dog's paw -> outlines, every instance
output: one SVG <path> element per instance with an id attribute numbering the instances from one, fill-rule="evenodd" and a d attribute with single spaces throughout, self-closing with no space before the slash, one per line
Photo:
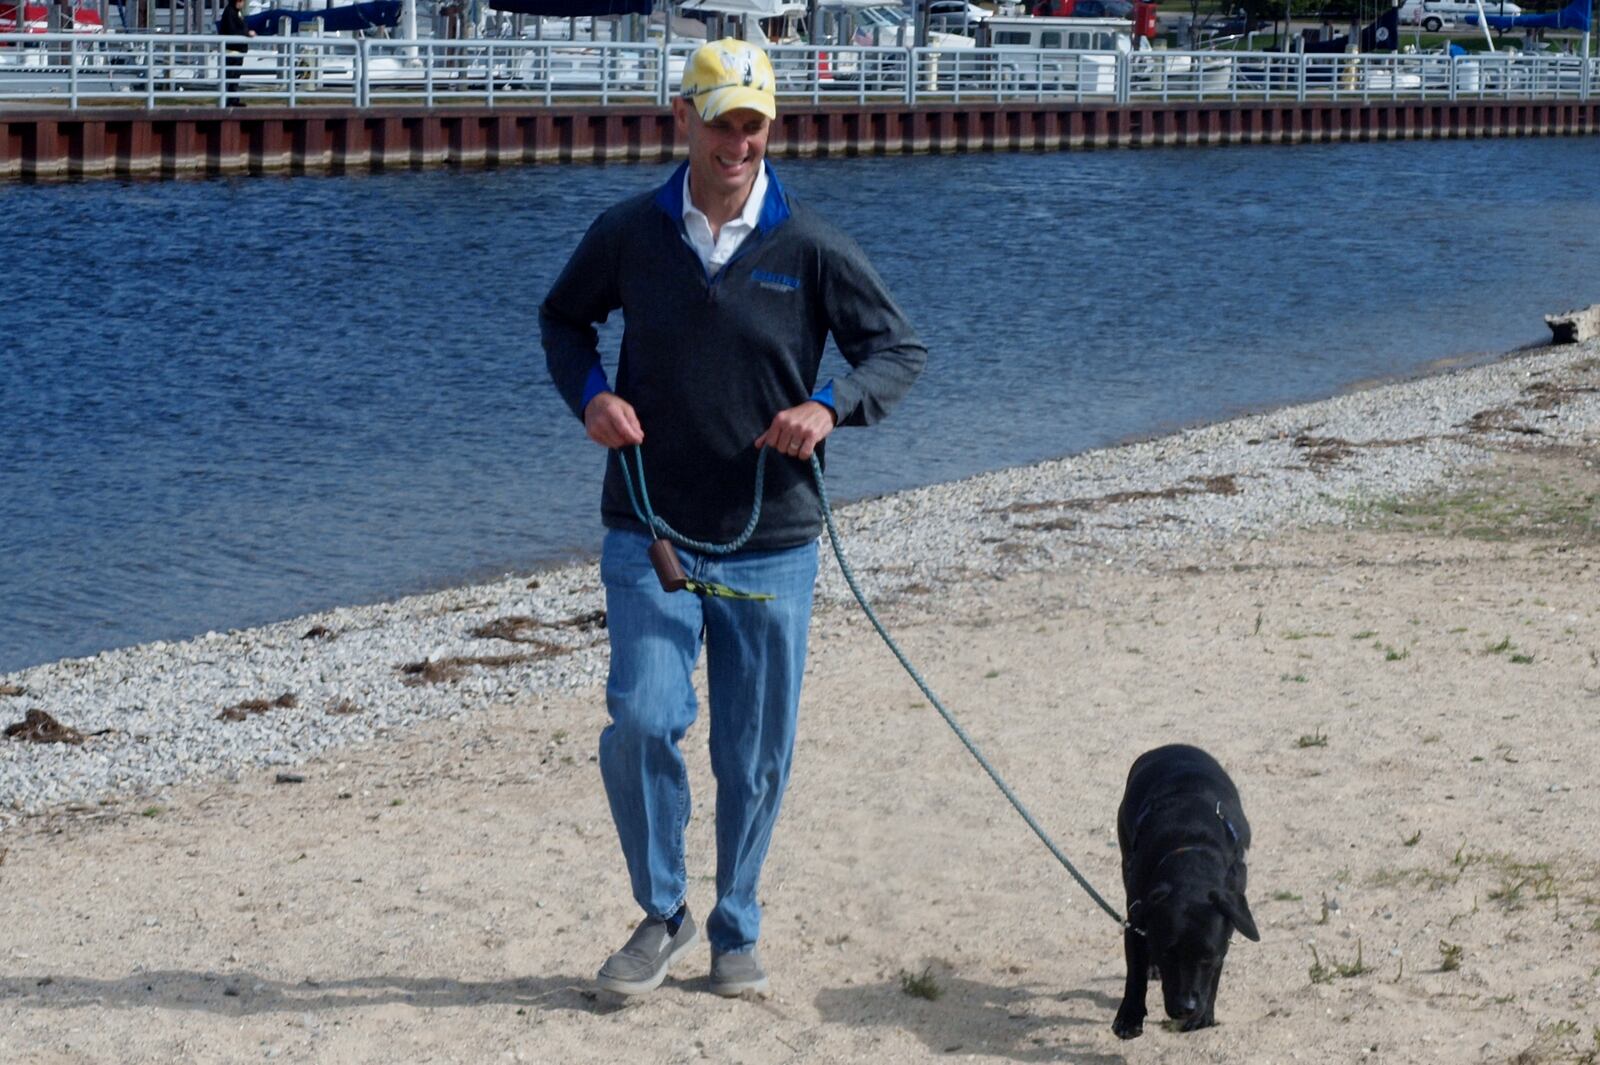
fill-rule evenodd
<path id="1" fill-rule="evenodd" d="M 1113 1032 L 1119 1039 L 1128 1040 L 1136 1038 L 1142 1035 L 1144 1017 L 1141 1015 L 1125 1014 L 1120 1009 L 1113 1023 Z"/>
<path id="2" fill-rule="evenodd" d="M 1186 1020 L 1181 1026 L 1179 1031 L 1190 1032 L 1215 1026 L 1214 1014 L 1207 1012 L 1197 1013 Z"/>

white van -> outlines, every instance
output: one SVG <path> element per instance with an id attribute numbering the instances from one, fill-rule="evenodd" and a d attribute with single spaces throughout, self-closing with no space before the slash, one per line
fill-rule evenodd
<path id="1" fill-rule="evenodd" d="M 1401 7 L 1399 15 L 1400 21 L 1405 24 L 1418 25 L 1430 32 L 1437 32 L 1445 26 L 1453 24 L 1466 24 L 1466 16 L 1478 14 L 1478 4 L 1472 0 L 1406 0 Z M 1483 0 L 1483 10 L 1486 15 L 1518 16 L 1524 11 L 1516 3 L 1497 0 Z"/>

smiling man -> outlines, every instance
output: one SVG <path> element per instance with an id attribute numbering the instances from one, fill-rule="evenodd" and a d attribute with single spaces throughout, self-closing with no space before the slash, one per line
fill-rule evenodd
<path id="1" fill-rule="evenodd" d="M 654 990 L 699 936 L 689 909 L 685 832 L 690 812 L 689 782 L 679 744 L 698 712 L 692 677 L 703 641 L 707 660 L 710 759 L 715 780 L 716 900 L 705 925 L 711 948 L 710 989 L 717 994 L 766 993 L 769 980 L 756 951 L 761 914 L 756 890 L 790 771 L 822 521 L 819 496 L 808 462 L 837 424 L 866 426 L 882 417 L 920 374 L 927 352 L 857 245 L 788 196 L 764 155 L 776 107 L 773 70 L 764 52 L 732 39 L 705 44 L 690 57 L 673 113 L 690 158 L 661 187 L 613 206 L 593 223 L 540 308 L 541 331 L 551 377 L 592 440 L 609 449 L 600 513 L 607 529 L 601 559 L 611 657 L 606 695 L 610 722 L 599 738 L 599 766 L 642 922 L 599 971 L 600 987 L 627 996 Z M 735 598 L 667 591 L 649 561 L 652 533 L 636 516 L 621 470 L 636 444 L 655 514 L 692 540 L 722 544 L 738 538 L 751 513 L 758 455 L 768 447 L 759 525 L 744 546 L 729 555 L 678 549 L 685 574 L 701 589 L 748 589 L 770 599 Z M 624 328 L 614 387 L 603 370 L 595 326 L 621 308 Z M 817 387 L 824 346 L 831 332 L 851 371 Z"/>

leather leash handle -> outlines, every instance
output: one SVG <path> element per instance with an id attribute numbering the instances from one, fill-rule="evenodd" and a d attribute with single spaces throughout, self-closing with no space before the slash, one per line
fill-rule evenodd
<path id="1" fill-rule="evenodd" d="M 685 571 L 672 543 L 663 537 L 653 540 L 648 550 L 648 555 L 664 591 L 674 592 L 685 589 L 689 582 Z"/>

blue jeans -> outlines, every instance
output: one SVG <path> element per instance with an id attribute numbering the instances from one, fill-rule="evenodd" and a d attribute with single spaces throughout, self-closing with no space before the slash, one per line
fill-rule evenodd
<path id="1" fill-rule="evenodd" d="M 611 721 L 600 736 L 599 763 L 636 901 L 651 917 L 668 918 L 684 902 L 688 885 L 683 840 L 692 805 L 686 767 L 678 745 L 697 715 L 691 678 L 702 640 L 706 647 L 710 712 L 709 751 L 716 786 L 717 902 L 705 925 L 713 950 L 722 953 L 749 951 L 758 939 L 761 912 L 756 888 L 790 772 L 818 558 L 816 542 L 796 548 L 709 556 L 677 548 L 687 576 L 777 597 L 769 602 L 706 598 L 690 592 L 664 593 L 647 556 L 649 537 L 612 529 L 606 533 L 601 559 L 611 657 L 606 699 Z"/>

